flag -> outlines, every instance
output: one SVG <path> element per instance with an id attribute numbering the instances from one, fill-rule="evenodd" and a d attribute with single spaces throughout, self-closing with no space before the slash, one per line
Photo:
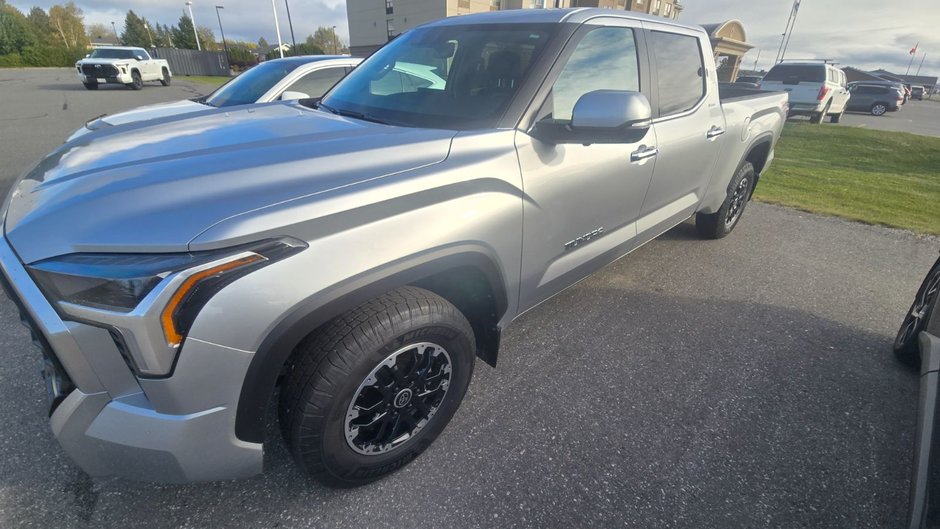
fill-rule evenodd
<path id="1" fill-rule="evenodd" d="M 915 46 L 915 47 L 910 50 L 909 53 L 910 55 L 914 55 L 916 53 L 919 46 L 919 41 Z"/>

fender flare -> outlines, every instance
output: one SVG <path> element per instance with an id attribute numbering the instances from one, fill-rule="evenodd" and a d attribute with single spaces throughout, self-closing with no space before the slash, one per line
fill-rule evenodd
<path id="1" fill-rule="evenodd" d="M 261 342 L 250 363 L 242 384 L 236 411 L 235 436 L 243 442 L 262 443 L 265 436 L 265 418 L 269 402 L 283 367 L 300 341 L 323 324 L 381 294 L 448 270 L 466 267 L 475 267 L 485 275 L 492 288 L 499 320 L 507 310 L 508 302 L 504 279 L 493 253 L 487 249 L 473 245 L 462 245 L 435 250 L 405 258 L 349 279 L 326 290 L 313 295 L 297 305 L 281 319 Z"/>

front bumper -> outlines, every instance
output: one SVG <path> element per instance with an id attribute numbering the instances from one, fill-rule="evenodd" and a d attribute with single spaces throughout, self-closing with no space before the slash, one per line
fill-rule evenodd
<path id="1" fill-rule="evenodd" d="M 91 75 L 85 75 L 83 72 L 78 74 L 82 83 L 91 83 L 95 82 L 99 84 L 130 84 L 133 80 L 130 73 L 121 73 L 120 71 L 114 76 L 106 76 L 98 77 Z"/>
<path id="2" fill-rule="evenodd" d="M 50 422 L 54 434 L 63 448 L 81 468 L 93 476 L 118 476 L 139 480 L 163 482 L 183 482 L 242 478 L 262 472 L 262 444 L 239 441 L 234 434 L 237 400 L 252 353 L 193 339 L 187 339 L 173 375 L 162 379 L 147 379 L 134 376 L 108 330 L 84 323 L 63 320 L 34 283 L 5 237 L 0 237 L 0 272 L 9 294 L 23 314 L 23 319 L 64 373 L 62 378 L 68 381 L 51 411 Z"/>

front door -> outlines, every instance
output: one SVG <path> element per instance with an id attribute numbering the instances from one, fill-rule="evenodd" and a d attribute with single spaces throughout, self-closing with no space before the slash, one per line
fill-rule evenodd
<path id="1" fill-rule="evenodd" d="M 550 144 L 539 140 L 522 131 L 516 133 L 516 142 L 525 194 L 520 309 L 529 308 L 632 249 L 636 233 L 635 223 L 652 174 L 655 156 L 631 161 L 631 154 L 656 147 L 655 136 L 651 129 L 641 140 L 630 144 Z M 573 108 L 580 95 L 600 89 L 643 91 L 649 89 L 640 82 L 646 79 L 644 53 L 638 53 L 639 22 L 626 20 L 596 19 L 578 31 L 563 53 L 562 58 L 549 76 L 554 82 L 542 100 L 535 120 L 570 121 Z"/>

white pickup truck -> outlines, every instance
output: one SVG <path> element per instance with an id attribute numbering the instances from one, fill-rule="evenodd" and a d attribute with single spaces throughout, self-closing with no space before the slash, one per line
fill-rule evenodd
<path id="1" fill-rule="evenodd" d="M 171 82 L 172 75 L 168 62 L 162 59 L 153 59 L 147 51 L 142 48 L 130 47 L 102 47 L 94 50 L 75 65 L 78 71 L 80 79 L 87 90 L 96 90 L 101 83 L 122 84 L 134 90 L 141 90 L 145 81 L 158 81 L 164 86 L 168 86 Z"/>

